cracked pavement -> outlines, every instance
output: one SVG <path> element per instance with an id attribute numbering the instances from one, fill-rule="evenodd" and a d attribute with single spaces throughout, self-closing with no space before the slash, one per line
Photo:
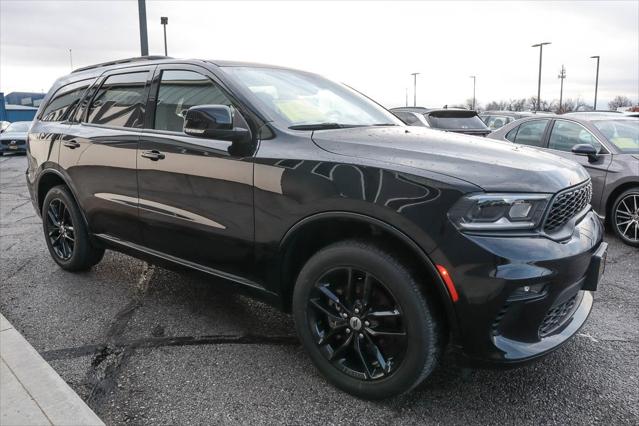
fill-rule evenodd
<path id="1" fill-rule="evenodd" d="M 449 357 L 428 381 L 410 394 L 383 402 L 363 402 L 331 387 L 319 375 L 295 338 L 291 317 L 261 303 L 234 293 L 225 283 L 166 270 L 109 250 L 103 261 L 89 272 L 74 274 L 63 271 L 49 258 L 39 220 L 32 207 L 25 184 L 25 156 L 0 157 L 0 310 L 54 368 L 107 424 L 313 423 L 474 424 L 480 423 L 537 424 L 594 423 L 639 424 L 639 250 L 621 244 L 610 234 L 606 236 L 610 246 L 606 273 L 590 319 L 577 336 L 556 352 L 535 364 L 512 370 L 461 370 Z"/>

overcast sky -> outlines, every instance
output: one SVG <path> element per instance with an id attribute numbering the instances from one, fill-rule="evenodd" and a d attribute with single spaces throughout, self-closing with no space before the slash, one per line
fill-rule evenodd
<path id="1" fill-rule="evenodd" d="M 608 100 L 617 95 L 624 95 L 639 103 L 639 1 L 519 2 L 342 2 L 147 1 L 147 17 L 150 54 L 163 54 L 161 16 L 168 16 L 168 52 L 173 57 L 242 60 L 283 65 L 316 72 L 352 86 L 389 107 L 404 105 L 407 88 L 412 104 L 412 72 L 418 72 L 417 103 L 424 106 L 460 103 L 472 96 L 472 75 L 477 75 L 477 102 L 536 96 L 539 52 L 530 45 L 543 41 L 553 42 L 544 48 L 542 79 L 542 99 L 559 99 L 559 71 L 563 63 L 567 71 L 563 97 L 581 97 L 592 105 L 596 62 L 590 56 L 601 55 L 598 108 L 607 106 Z M 56 1 L 0 0 L 0 90 L 6 93 L 13 91 L 47 91 L 56 78 L 70 71 L 68 48 L 72 50 L 74 68 L 108 60 L 140 55 L 137 1 Z"/>

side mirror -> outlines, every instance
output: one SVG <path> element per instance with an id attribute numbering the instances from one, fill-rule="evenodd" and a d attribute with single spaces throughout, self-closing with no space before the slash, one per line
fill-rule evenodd
<path id="1" fill-rule="evenodd" d="M 189 108 L 184 117 L 184 125 L 183 130 L 187 135 L 206 138 L 225 140 L 233 142 L 237 142 L 250 141 L 250 132 L 247 128 L 233 127 L 233 114 L 231 108 L 225 105 L 200 105 Z"/>
<path id="2" fill-rule="evenodd" d="M 572 147 L 572 152 L 577 155 L 583 155 L 587 156 L 590 162 L 595 161 L 598 157 L 598 152 L 596 148 L 589 144 L 578 144 Z"/>

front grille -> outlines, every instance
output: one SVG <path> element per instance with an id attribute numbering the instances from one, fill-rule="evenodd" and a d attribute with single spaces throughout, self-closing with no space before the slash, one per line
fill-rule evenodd
<path id="1" fill-rule="evenodd" d="M 592 185 L 589 180 L 588 182 L 577 187 L 566 190 L 555 196 L 552 202 L 550 210 L 544 224 L 544 230 L 547 232 L 552 232 L 560 228 L 581 211 L 590 203 L 592 195 Z"/>
<path id="2" fill-rule="evenodd" d="M 26 141 L 22 140 L 18 140 L 6 139 L 1 141 L 1 144 L 7 146 L 11 144 L 16 145 L 24 145 Z"/>
<path id="3" fill-rule="evenodd" d="M 547 313 L 542 322 L 539 328 L 539 336 L 544 337 L 552 333 L 564 323 L 566 318 L 572 311 L 576 303 L 577 294 L 567 301 L 551 308 Z"/>

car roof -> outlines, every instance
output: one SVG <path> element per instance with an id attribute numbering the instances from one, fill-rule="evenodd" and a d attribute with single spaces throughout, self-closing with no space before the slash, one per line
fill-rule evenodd
<path id="1" fill-rule="evenodd" d="M 621 113 L 609 111 L 592 111 L 590 112 L 573 112 L 567 113 L 560 115 L 570 118 L 582 120 L 587 121 L 600 120 L 605 118 L 612 119 L 621 119 L 628 118 L 632 120 L 632 117 L 628 117 Z"/>
<path id="2" fill-rule="evenodd" d="M 413 112 L 425 114 L 434 112 L 447 111 L 461 111 L 468 112 L 472 111 L 474 112 L 476 111 L 462 108 L 436 108 L 414 107 L 397 107 L 395 108 L 391 108 L 390 111 L 400 111 Z"/>

